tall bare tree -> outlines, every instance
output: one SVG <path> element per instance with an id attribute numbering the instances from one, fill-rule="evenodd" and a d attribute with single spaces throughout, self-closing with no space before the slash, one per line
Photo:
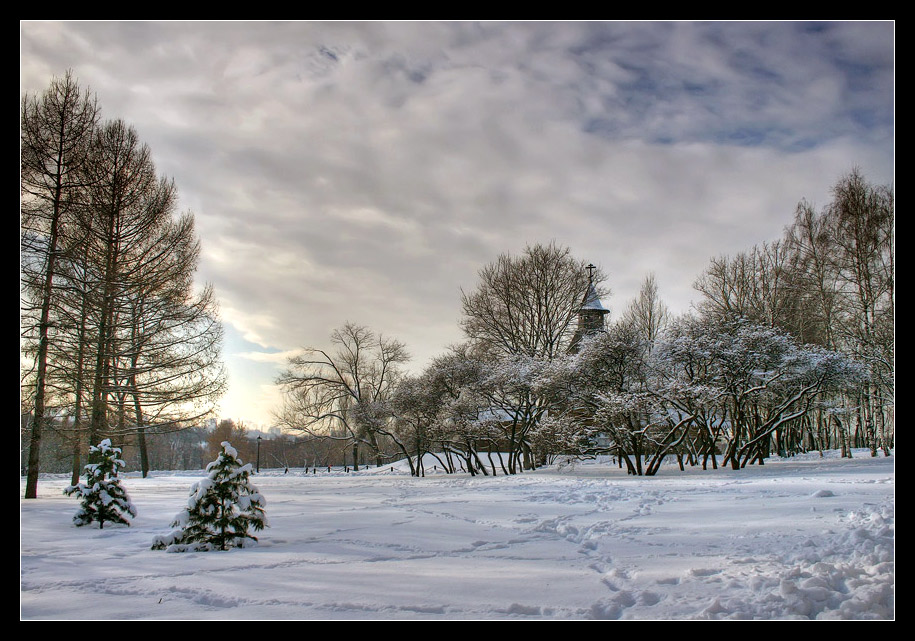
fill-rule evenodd
<path id="1" fill-rule="evenodd" d="M 666 325 L 670 318 L 669 310 L 665 303 L 660 299 L 657 282 L 654 273 L 649 273 L 644 280 L 639 294 L 631 303 L 623 315 L 624 322 L 632 325 L 637 331 L 642 339 L 650 345 L 654 343 L 660 332 Z"/>
<path id="2" fill-rule="evenodd" d="M 861 418 L 871 451 L 874 456 L 885 432 L 886 408 L 892 405 L 895 351 L 894 332 L 894 196 L 891 187 L 870 184 L 856 167 L 833 187 L 833 200 L 825 212 L 833 223 L 837 267 L 842 281 L 845 285 L 844 308 L 840 326 L 844 340 L 853 354 L 869 365 L 872 375 L 863 396 L 861 406 L 863 414 Z"/>
<path id="3" fill-rule="evenodd" d="M 31 433 L 25 498 L 36 498 L 37 492 L 42 424 L 45 418 L 45 403 L 52 308 L 56 294 L 55 287 L 62 236 L 73 221 L 74 211 L 87 184 L 86 166 L 89 156 L 90 141 L 96 126 L 99 112 L 96 101 L 80 89 L 69 70 L 64 77 L 53 79 L 49 88 L 41 97 L 27 95 L 22 99 L 21 116 L 21 246 L 23 286 L 28 293 L 23 306 L 24 333 L 27 346 L 33 350 L 35 367 Z"/>
<path id="4" fill-rule="evenodd" d="M 187 213 L 163 225 L 156 234 L 147 238 L 134 259 L 137 265 L 125 279 L 126 284 L 120 300 L 123 311 L 125 337 L 120 351 L 113 355 L 119 363 L 120 380 L 115 381 L 122 395 L 131 399 L 133 412 L 131 425 L 135 426 L 144 477 L 149 469 L 146 438 L 148 429 L 174 429 L 177 425 L 196 422 L 209 415 L 225 388 L 226 378 L 220 352 L 223 334 L 212 287 L 207 285 L 198 294 L 194 288 L 193 278 L 199 257 L 199 244 L 194 231 L 193 216 Z"/>
<path id="5" fill-rule="evenodd" d="M 837 348 L 837 320 L 840 307 L 840 286 L 838 273 L 834 266 L 835 256 L 832 230 L 827 216 L 817 214 L 811 204 L 801 200 L 796 210 L 794 223 L 786 230 L 786 242 L 795 256 L 797 271 L 795 280 L 799 296 L 805 300 L 798 308 L 803 315 L 804 322 L 797 322 L 797 335 L 806 342 L 819 344 L 831 349 Z"/>
<path id="6" fill-rule="evenodd" d="M 89 432 L 90 443 L 96 441 L 109 429 L 108 398 L 116 389 L 119 363 L 114 358 L 124 339 L 123 327 L 129 324 L 121 304 L 131 278 L 141 270 L 143 249 L 147 238 L 154 236 L 168 223 L 176 196 L 173 183 L 157 177 L 148 146 L 140 142 L 135 130 L 119 120 L 108 122 L 100 128 L 93 143 L 93 184 L 86 228 L 90 230 L 90 263 L 96 271 L 97 286 L 93 308 L 95 312 L 94 361 Z"/>
<path id="7" fill-rule="evenodd" d="M 38 421 L 33 421 L 34 455 L 26 494 L 35 495 L 42 420 L 48 395 L 53 393 L 60 417 L 54 424 L 72 435 L 74 468 L 78 474 L 81 445 L 98 442 L 103 437 L 137 438 L 144 475 L 148 470 L 145 436 L 150 427 L 174 431 L 208 415 L 226 386 L 220 351 L 222 332 L 212 286 L 197 290 L 194 281 L 200 250 L 191 213 L 176 215 L 177 193 L 173 181 L 158 177 L 147 146 L 141 143 L 133 128 L 118 120 L 98 125 L 94 103 L 80 142 L 57 160 L 40 157 L 40 146 L 56 139 L 44 129 L 56 103 L 26 98 L 23 102 L 23 176 L 22 273 L 24 354 L 35 354 L 35 366 L 27 371 L 23 384 L 34 384 Z M 73 90 L 72 82 L 55 82 L 53 96 Z M 76 152 L 80 151 L 78 172 L 66 165 Z M 79 439 L 84 426 L 89 438 Z M 54 183 L 51 166 L 58 172 Z"/>
<path id="8" fill-rule="evenodd" d="M 605 278 L 600 272 L 588 274 L 593 267 L 573 257 L 570 249 L 552 243 L 528 246 L 520 256 L 502 255 L 494 262 L 480 270 L 478 288 L 462 295 L 463 314 L 462 327 L 475 353 L 488 362 L 484 369 L 490 372 L 480 389 L 492 405 L 491 410 L 510 419 L 505 421 L 510 458 L 524 457 L 523 467 L 532 467 L 538 458 L 531 448 L 529 437 L 547 412 L 549 399 L 539 392 L 526 372 L 532 362 L 546 364 L 566 354 L 573 343 L 579 312 L 591 294 L 590 288 L 594 284 L 597 296 L 603 294 L 596 289 Z M 511 467 L 510 472 L 520 471 L 521 465 Z"/>

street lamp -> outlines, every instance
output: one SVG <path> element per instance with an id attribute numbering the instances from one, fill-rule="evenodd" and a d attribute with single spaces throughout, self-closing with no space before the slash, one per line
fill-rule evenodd
<path id="1" fill-rule="evenodd" d="M 262 438 L 263 437 L 259 436 L 256 438 L 257 444 L 257 456 L 256 469 L 256 473 L 259 473 L 260 461 L 260 447 Z"/>

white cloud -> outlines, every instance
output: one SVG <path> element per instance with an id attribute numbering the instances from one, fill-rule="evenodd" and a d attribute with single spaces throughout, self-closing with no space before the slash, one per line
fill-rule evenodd
<path id="1" fill-rule="evenodd" d="M 289 350 L 281 352 L 243 352 L 235 354 L 236 357 L 256 362 L 285 365 L 288 359 L 294 356 L 302 354 L 302 350 Z"/>
<path id="2" fill-rule="evenodd" d="M 801 197 L 825 205 L 831 183 L 856 164 L 875 182 L 890 182 L 894 171 L 892 23 L 586 23 L 23 23 L 21 27 L 21 89 L 42 92 L 51 77 L 71 67 L 82 83 L 97 91 L 105 116 L 125 118 L 150 145 L 160 171 L 175 178 L 184 207 L 194 207 L 204 252 L 199 277 L 215 285 L 224 317 L 247 341 L 279 353 L 326 342 L 332 329 L 350 320 L 406 341 L 419 365 L 459 337 L 460 289 L 473 289 L 478 269 L 504 252 L 555 239 L 609 272 L 613 309 L 622 310 L 648 271 L 656 272 L 662 295 L 676 311 L 688 309 L 692 283 L 712 255 L 734 252 L 779 236 Z M 265 352 L 247 351 L 243 360 L 274 358 Z"/>

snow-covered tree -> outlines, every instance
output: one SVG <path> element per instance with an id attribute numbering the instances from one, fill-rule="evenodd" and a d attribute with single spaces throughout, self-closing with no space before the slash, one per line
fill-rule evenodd
<path id="1" fill-rule="evenodd" d="M 654 373 L 663 375 L 656 385 L 660 396 L 672 407 L 682 412 L 695 414 L 704 426 L 710 425 L 705 416 L 718 415 L 720 436 L 726 443 L 725 459 L 736 469 L 754 460 L 761 463 L 773 445 L 780 450 L 788 449 L 789 444 L 799 440 L 804 416 L 819 408 L 831 406 L 830 396 L 856 388 L 866 379 L 866 373 L 860 364 L 845 355 L 816 346 L 799 344 L 797 340 L 777 328 L 756 324 L 740 317 L 719 319 L 709 318 L 684 318 L 665 333 L 652 355 Z"/>
<path id="2" fill-rule="evenodd" d="M 555 440 L 554 450 L 580 455 L 601 450 L 614 453 L 633 475 L 655 475 L 665 457 L 675 454 L 682 468 L 684 455 L 693 464 L 710 459 L 717 468 L 716 454 L 720 446 L 727 462 L 736 470 L 752 462 L 762 462 L 773 451 L 786 453 L 799 451 L 812 413 L 828 411 L 837 423 L 841 422 L 835 395 L 849 394 L 866 378 L 862 366 L 844 355 L 812 345 L 804 345 L 785 332 L 738 317 L 723 318 L 687 316 L 671 323 L 650 343 L 631 322 L 615 323 L 604 333 L 583 340 L 577 353 L 555 361 L 541 371 L 540 384 L 549 390 L 551 428 L 538 436 Z"/>
<path id="3" fill-rule="evenodd" d="M 75 526 L 82 526 L 97 521 L 101 530 L 105 522 L 131 525 L 125 515 L 136 516 L 137 512 L 117 477 L 117 469 L 126 465 L 120 457 L 121 449 L 112 447 L 109 439 L 105 439 L 97 446 L 90 447 L 90 457 L 97 461 L 84 466 L 88 481 L 67 487 L 63 493 L 67 495 L 78 495 L 81 499 L 81 506 L 78 512 L 73 516 Z"/>
<path id="4" fill-rule="evenodd" d="M 165 549 L 171 552 L 225 550 L 231 547 L 247 547 L 258 540 L 249 531 L 259 531 L 268 526 L 265 510 L 266 501 L 250 480 L 251 464 L 242 464 L 235 449 L 227 442 L 222 442 L 223 451 L 207 467 L 208 477 L 192 485 L 186 508 L 178 514 L 171 525 L 178 529 L 165 536 L 156 536 L 151 549 Z"/>
<path id="5" fill-rule="evenodd" d="M 696 305 L 704 318 L 724 321 L 738 316 L 758 325 L 782 329 L 801 344 L 814 344 L 840 352 L 868 367 L 868 377 L 842 404 L 856 408 L 851 417 L 856 447 L 868 446 L 874 456 L 880 447 L 888 455 L 894 438 L 895 352 L 895 218 L 894 187 L 870 183 L 857 167 L 834 184 L 831 201 L 819 213 L 804 199 L 798 205 L 794 220 L 782 239 L 759 245 L 737 255 L 715 257 L 693 286 L 704 296 Z M 814 424 L 812 430 L 838 447 L 845 443 L 844 428 L 832 429 L 834 414 L 819 412 L 809 418 Z"/>

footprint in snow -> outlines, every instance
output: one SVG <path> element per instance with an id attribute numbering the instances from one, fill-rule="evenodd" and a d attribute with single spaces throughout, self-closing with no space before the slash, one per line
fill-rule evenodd
<path id="1" fill-rule="evenodd" d="M 509 614 L 532 615 L 541 615 L 542 611 L 540 607 L 536 606 L 527 606 L 517 603 L 513 603 L 504 611 Z"/>
<path id="2" fill-rule="evenodd" d="M 659 594 L 649 591 L 639 592 L 636 598 L 636 604 L 644 606 L 653 606 L 660 602 L 662 598 Z"/>

